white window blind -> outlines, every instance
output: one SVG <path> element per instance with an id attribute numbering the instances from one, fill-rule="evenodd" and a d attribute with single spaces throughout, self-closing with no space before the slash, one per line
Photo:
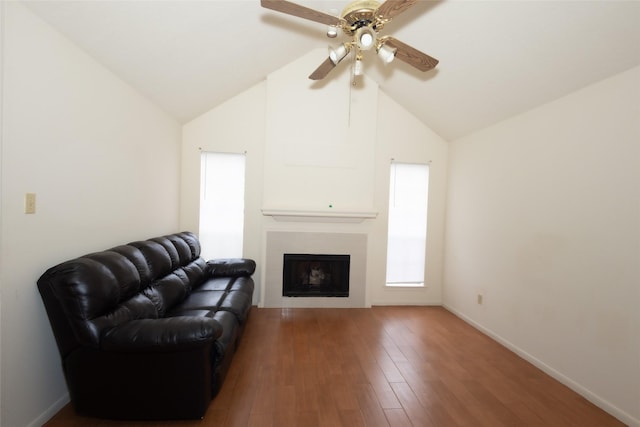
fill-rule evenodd
<path id="1" fill-rule="evenodd" d="M 387 269 L 386 286 L 424 286 L 428 195 L 429 165 L 401 163 L 392 162 L 390 170 L 389 214 L 388 225 Z"/>
<path id="2" fill-rule="evenodd" d="M 221 258 L 242 257 L 243 249 L 245 174 L 245 154 L 202 152 L 201 157 L 200 216 L 199 237 L 202 248 L 202 257 L 206 259 Z"/>

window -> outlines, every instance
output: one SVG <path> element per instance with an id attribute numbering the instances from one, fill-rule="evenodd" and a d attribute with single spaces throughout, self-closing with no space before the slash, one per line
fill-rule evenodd
<path id="1" fill-rule="evenodd" d="M 206 259 L 242 257 L 243 249 L 245 167 L 245 154 L 237 154 L 202 152 L 201 157 L 200 213 L 199 236 L 202 248 L 202 257 Z"/>
<path id="2" fill-rule="evenodd" d="M 427 212 L 429 169 L 428 165 L 401 163 L 392 162 L 390 172 L 389 213 L 387 255 L 387 267 L 386 286 L 424 287 L 427 222 Z"/>

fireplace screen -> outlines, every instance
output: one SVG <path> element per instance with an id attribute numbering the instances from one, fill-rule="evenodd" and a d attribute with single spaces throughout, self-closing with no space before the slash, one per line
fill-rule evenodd
<path id="1" fill-rule="evenodd" d="M 344 255 L 288 254 L 284 254 L 283 281 L 283 296 L 290 297 L 349 297 L 349 278 L 350 256 Z"/>

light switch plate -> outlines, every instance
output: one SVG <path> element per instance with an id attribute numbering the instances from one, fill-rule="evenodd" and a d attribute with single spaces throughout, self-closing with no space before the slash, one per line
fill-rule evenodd
<path id="1" fill-rule="evenodd" d="M 26 193 L 25 196 L 25 214 L 35 214 L 36 210 L 36 194 L 34 193 Z"/>

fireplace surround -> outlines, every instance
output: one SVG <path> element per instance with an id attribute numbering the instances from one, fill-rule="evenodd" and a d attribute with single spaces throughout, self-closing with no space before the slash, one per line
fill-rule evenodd
<path id="1" fill-rule="evenodd" d="M 300 231 L 268 230 L 265 237 L 264 277 L 262 283 L 262 307 L 308 307 L 345 308 L 366 307 L 367 245 L 368 237 L 366 233 L 307 231 Z M 285 254 L 342 254 L 349 255 L 349 294 L 345 297 L 323 297 L 314 295 L 309 297 L 289 297 L 283 296 L 283 263 Z"/>

